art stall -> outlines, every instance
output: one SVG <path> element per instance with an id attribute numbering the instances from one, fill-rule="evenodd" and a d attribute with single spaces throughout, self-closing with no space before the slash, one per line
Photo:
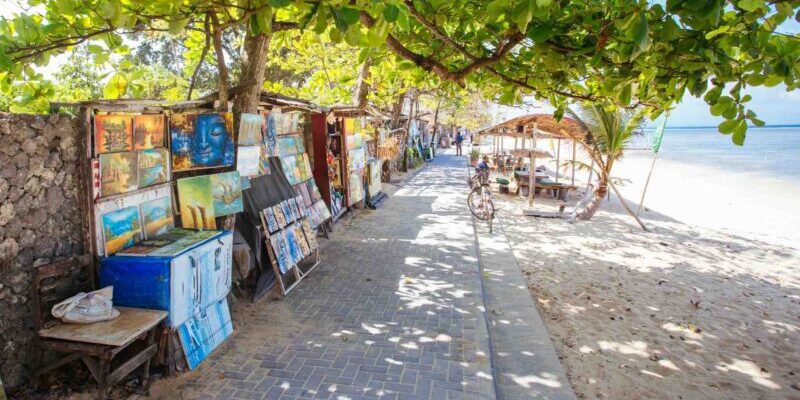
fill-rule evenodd
<path id="1" fill-rule="evenodd" d="M 241 259 L 234 260 L 234 249 L 243 236 L 260 243 L 265 255 L 263 261 L 280 285 L 281 293 L 286 294 L 310 269 L 297 267 L 302 264 L 319 265 L 316 228 L 329 214 L 313 182 L 302 143 L 293 133 L 298 120 L 296 116 L 274 111 L 242 115 L 236 132 L 232 113 L 215 111 L 209 102 L 186 102 L 162 106 L 154 102 L 89 102 L 81 105 L 91 169 L 90 230 L 90 248 L 99 261 L 98 275 L 100 287 L 113 286 L 113 305 L 167 311 L 158 359 L 171 371 L 195 368 L 234 331 L 227 299 L 234 279 L 234 270 L 241 270 Z M 239 221 L 253 221 L 253 230 L 241 231 Z"/>

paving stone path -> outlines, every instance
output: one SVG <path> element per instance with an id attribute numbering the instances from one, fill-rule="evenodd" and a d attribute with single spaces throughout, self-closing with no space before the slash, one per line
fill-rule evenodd
<path id="1" fill-rule="evenodd" d="M 465 200 L 467 194 L 465 158 L 443 154 L 406 183 L 375 211 L 360 211 L 354 219 L 347 220 L 321 251 L 323 262 L 286 300 L 260 303 L 239 314 L 236 334 L 195 371 L 180 377 L 157 382 L 153 389 L 153 397 L 179 399 L 284 399 L 307 398 L 338 399 L 494 399 L 494 392 L 473 225 Z"/>

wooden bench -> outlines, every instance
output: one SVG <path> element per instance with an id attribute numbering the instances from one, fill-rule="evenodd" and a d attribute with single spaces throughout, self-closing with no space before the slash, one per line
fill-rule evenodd
<path id="1" fill-rule="evenodd" d="M 156 333 L 158 326 L 167 315 L 165 311 L 117 307 L 121 315 L 113 320 L 89 324 L 66 324 L 54 319 L 50 313 L 52 306 L 65 299 L 81 291 L 86 292 L 92 289 L 90 282 L 92 259 L 91 255 L 86 254 L 39 267 L 34 269 L 32 287 L 33 293 L 34 325 L 38 332 L 38 344 L 44 349 L 67 354 L 59 359 L 44 366 L 36 373 L 36 377 L 73 361 L 82 360 L 98 384 L 97 399 L 106 399 L 108 389 L 141 366 L 142 370 L 142 387 L 148 388 L 150 361 L 153 355 L 157 352 Z M 115 360 L 115 357 L 130 347 L 133 354 L 125 360 Z M 130 345 L 142 340 L 140 349 Z"/>

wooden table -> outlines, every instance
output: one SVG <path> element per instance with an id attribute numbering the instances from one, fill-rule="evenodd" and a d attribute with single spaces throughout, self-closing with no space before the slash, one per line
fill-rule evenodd
<path id="1" fill-rule="evenodd" d="M 144 365 L 142 383 L 146 388 L 149 378 L 150 360 L 157 350 L 155 335 L 158 326 L 167 316 L 167 311 L 120 307 L 116 307 L 120 312 L 119 316 L 113 320 L 89 324 L 71 324 L 61 323 L 50 328 L 39 330 L 39 337 L 42 345 L 59 352 L 70 354 L 48 370 L 80 358 L 85 363 L 98 384 L 98 399 L 105 399 L 108 388 L 128 375 L 140 366 Z M 139 339 L 146 339 L 145 348 L 134 355 L 111 371 L 111 361 L 120 352 Z"/>

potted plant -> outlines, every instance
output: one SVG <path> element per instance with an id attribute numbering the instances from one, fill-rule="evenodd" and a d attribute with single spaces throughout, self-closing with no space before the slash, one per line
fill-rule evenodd
<path id="1" fill-rule="evenodd" d="M 481 154 L 480 153 L 479 149 L 475 148 L 474 148 L 470 151 L 469 155 L 471 164 L 474 167 L 476 167 Z"/>

